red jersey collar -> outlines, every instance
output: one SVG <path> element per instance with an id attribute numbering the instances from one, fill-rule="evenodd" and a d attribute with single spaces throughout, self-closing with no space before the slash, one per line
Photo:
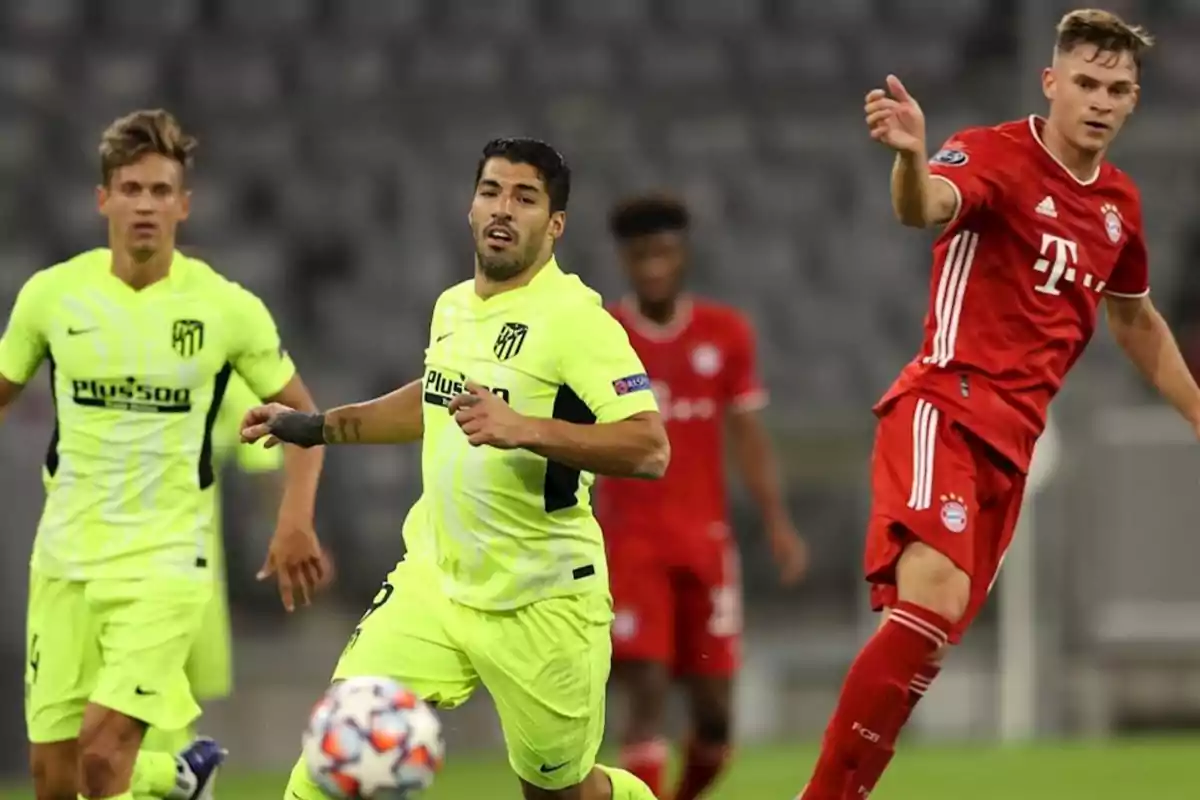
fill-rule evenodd
<path id="1" fill-rule="evenodd" d="M 694 309 L 690 296 L 684 295 L 678 300 L 674 317 L 664 325 L 649 319 L 642 314 L 634 297 L 628 295 L 622 299 L 621 304 L 624 309 L 630 325 L 639 335 L 651 341 L 666 342 L 675 339 L 685 331 L 691 323 Z"/>

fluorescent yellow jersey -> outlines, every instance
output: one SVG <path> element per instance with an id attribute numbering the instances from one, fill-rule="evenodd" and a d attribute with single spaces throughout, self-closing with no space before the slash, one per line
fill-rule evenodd
<path id="1" fill-rule="evenodd" d="M 43 576 L 76 580 L 161 576 L 165 570 L 176 576 L 209 577 L 215 506 L 213 452 L 213 427 L 232 373 L 239 373 L 256 396 L 269 397 L 279 392 L 295 374 L 294 366 L 281 346 L 275 323 L 261 300 L 201 262 L 176 253 L 167 278 L 138 291 L 111 274 L 111 252 L 99 248 L 33 275 L 20 291 L 0 345 L 0 374 L 17 384 L 29 381 L 43 360 L 49 362 L 57 423 L 45 464 L 46 501 L 33 552 L 32 567 Z"/>
<path id="2" fill-rule="evenodd" d="M 547 597 L 609 591 L 602 533 L 590 507 L 592 476 L 522 449 L 510 450 L 471 446 L 446 408 L 468 379 L 490 388 L 523 415 L 582 423 L 609 423 L 657 409 L 648 378 L 621 325 L 602 306 L 600 296 L 551 260 L 528 285 L 484 300 L 475 294 L 472 280 L 445 291 L 435 305 L 424 377 L 423 494 L 409 514 L 403 529 L 409 560 L 436 565 L 446 592 L 456 602 L 480 609 L 512 609 Z"/>

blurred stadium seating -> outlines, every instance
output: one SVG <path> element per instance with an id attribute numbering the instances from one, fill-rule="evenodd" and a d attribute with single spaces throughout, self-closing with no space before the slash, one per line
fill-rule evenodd
<path id="1" fill-rule="evenodd" d="M 332 404 L 381 392 L 418 374 L 432 300 L 445 286 L 469 275 L 471 251 L 464 222 L 478 150 L 489 137 L 510 134 L 539 136 L 559 146 L 576 170 L 569 225 L 559 258 L 610 297 L 623 289 L 604 228 L 607 206 L 626 191 L 664 187 L 683 193 L 695 211 L 695 289 L 747 309 L 759 326 L 761 356 L 797 512 L 816 550 L 816 574 L 799 594 L 778 593 L 746 516 L 751 613 L 773 676 L 817 668 L 819 686 L 807 724 L 819 724 L 842 661 L 858 633 L 858 558 L 870 405 L 914 350 L 927 297 L 928 239 L 893 224 L 886 192 L 888 156 L 872 147 L 861 129 L 861 96 L 888 72 L 901 74 L 929 114 L 932 138 L 1041 109 L 1036 70 L 1044 63 L 1061 2 L 983 0 L 292 0 L 3 0 L 0 11 L 0 306 L 7 306 L 31 271 L 101 242 L 104 231 L 93 209 L 97 136 L 110 119 L 136 106 L 168 106 L 202 137 L 186 244 L 268 300 L 319 403 Z M 1143 186 L 1157 297 L 1170 298 L 1186 266 L 1178 255 L 1194 222 L 1200 161 L 1200 2 L 1194 0 L 1111 3 L 1160 32 L 1163 46 L 1148 61 L 1140 110 L 1115 157 Z M 399 520 L 420 485 L 413 452 L 373 451 L 333 453 L 322 498 L 322 524 L 341 565 L 341 610 L 360 608 L 398 549 Z M 50 414 L 45 393 L 27 399 L 0 438 L 0 458 L 10 495 L 0 594 L 6 608 L 23 608 L 24 558 L 37 514 L 36 455 L 44 445 Z M 280 633 L 272 596 L 238 577 L 232 585 L 244 626 L 243 686 L 267 683 Z M 1062 408 L 1123 404 L 1143 396 L 1107 341 L 1088 359 Z M 303 668 L 307 687 L 319 684 L 346 631 L 344 617 L 298 626 L 324 642 Z M 252 575 L 266 532 L 249 529 L 233 503 L 231 566 L 239 576 Z M 6 621 L 0 651 L 9 653 L 6 687 L 19 685 L 20 616 Z M 1082 495 L 1063 492 L 1054 507 L 1077 511 Z M 1086 424 L 1068 421 L 1067 434 L 1087 438 Z M 1094 534 L 1077 522 L 1070 541 Z M 809 644 L 795 654 L 797 630 Z M 6 716 L 0 730 L 20 736 Z"/>

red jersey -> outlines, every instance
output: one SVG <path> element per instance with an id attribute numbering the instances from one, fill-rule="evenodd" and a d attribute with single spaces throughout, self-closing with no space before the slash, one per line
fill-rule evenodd
<path id="1" fill-rule="evenodd" d="M 1106 162 L 1087 180 L 1079 180 L 1046 148 L 1041 138 L 1044 120 L 1034 117 L 989 128 L 972 128 L 954 135 L 930 161 L 933 176 L 950 184 L 959 198 L 958 210 L 934 244 L 934 265 L 922 349 L 875 408 L 880 411 L 897 397 L 910 392 L 929 400 L 1025 472 L 1035 444 L 1044 427 L 1048 405 L 1092 336 L 1102 296 L 1138 297 L 1149 293 L 1147 260 L 1139 193 L 1129 177 Z"/>
<path id="2" fill-rule="evenodd" d="M 596 507 L 607 536 L 618 536 L 626 531 L 643 537 L 647 526 L 665 533 L 676 528 L 682 536 L 701 532 L 713 523 L 724 523 L 727 518 L 724 440 L 725 416 L 732 410 L 758 409 L 766 405 L 766 396 L 757 372 L 753 330 L 745 318 L 732 307 L 686 298 L 672 323 L 663 327 L 643 318 L 632 302 L 623 302 L 609 309 L 627 331 L 632 345 L 644 364 L 666 426 L 673 453 L 665 476 L 657 481 L 603 478 L 598 485 Z"/>

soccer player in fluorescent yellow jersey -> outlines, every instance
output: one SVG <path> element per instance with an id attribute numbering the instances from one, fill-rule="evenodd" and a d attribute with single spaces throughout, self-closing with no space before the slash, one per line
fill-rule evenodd
<path id="1" fill-rule="evenodd" d="M 219 476 L 213 487 L 215 507 L 211 534 L 212 574 L 215 583 L 213 597 L 209 602 L 200 631 L 193 644 L 185 666 L 192 693 L 197 703 L 226 698 L 232 691 L 231 626 L 225 579 L 225 564 L 222 534 L 221 481 Z M 240 441 L 241 423 L 246 413 L 261 402 L 241 377 L 234 372 L 230 379 L 213 428 L 213 462 L 219 474 L 227 465 L 260 483 L 271 483 L 257 493 L 272 501 L 279 495 L 274 479 L 283 465 L 281 450 L 265 448 L 262 443 L 246 444 Z M 195 739 L 194 727 L 168 732 L 153 727 L 146 732 L 142 749 L 174 754 L 183 750 Z"/>
<path id="2" fill-rule="evenodd" d="M 31 559 L 26 686 L 26 719 L 37 800 L 131 799 L 134 794 L 185 800 L 211 800 L 213 778 L 224 753 L 212 740 L 199 740 L 179 756 L 138 751 L 146 728 L 185 729 L 199 713 L 184 668 L 214 592 L 212 534 L 215 510 L 212 430 L 230 375 L 239 373 L 256 395 L 311 409 L 312 400 L 280 343 L 275 325 L 263 302 L 207 265 L 175 251 L 176 226 L 187 217 L 190 199 L 184 178 L 195 142 L 166 111 L 138 111 L 113 123 L 102 137 L 98 208 L 107 221 L 109 247 L 87 252 L 33 275 L 19 292 L 0 345 L 0 409 L 9 406 L 44 361 L 49 364 L 57 423 L 45 464 L 46 501 Z M 289 447 L 285 453 L 286 487 L 267 568 L 277 570 L 287 606 L 298 583 L 303 597 L 322 582 L 323 562 L 311 521 L 323 452 Z"/>
<path id="3" fill-rule="evenodd" d="M 247 417 L 246 440 L 267 436 L 304 445 L 422 441 L 423 493 L 403 524 L 407 555 L 387 579 L 339 662 L 333 680 L 362 676 L 392 676 L 443 709 L 458 706 L 482 683 L 496 702 L 509 756 L 525 797 L 570 800 L 653 800 L 648 788 L 629 773 L 595 765 L 604 727 L 605 686 L 610 668 L 611 603 L 602 534 L 590 508 L 589 489 L 595 473 L 657 479 L 666 469 L 670 448 L 643 368 L 619 323 L 604 310 L 597 294 L 559 268 L 552 251 L 564 228 L 570 174 L 560 155 L 541 141 L 493 140 L 482 152 L 469 218 L 476 245 L 475 277 L 442 293 L 434 309 L 424 377 L 380 399 L 310 415 L 268 404 Z M 290 800 L 325 800 L 303 764 L 297 763 L 287 789 Z"/>

